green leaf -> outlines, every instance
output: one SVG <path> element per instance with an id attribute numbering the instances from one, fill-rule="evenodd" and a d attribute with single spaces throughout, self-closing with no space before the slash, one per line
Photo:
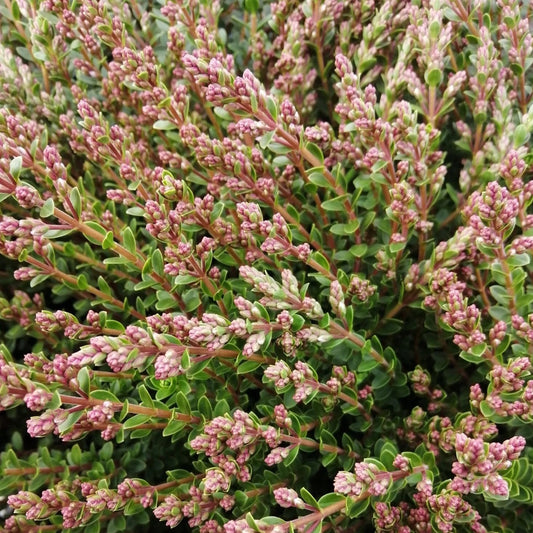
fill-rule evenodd
<path id="1" fill-rule="evenodd" d="M 145 384 L 141 384 L 137 389 L 141 403 L 144 406 L 152 408 L 154 404 L 151 396 L 146 388 Z"/>
<path id="2" fill-rule="evenodd" d="M 368 245 L 366 244 L 356 244 L 358 245 L 353 245 L 349 250 L 352 255 L 357 258 L 363 257 L 366 253 L 368 249 Z"/>
<path id="3" fill-rule="evenodd" d="M 231 409 L 227 401 L 226 400 L 222 400 L 217 402 L 213 411 L 213 416 L 215 417 L 219 416 L 223 416 L 231 411 Z"/>
<path id="4" fill-rule="evenodd" d="M 225 108 L 217 106 L 215 106 L 213 110 L 215 115 L 222 119 L 226 121 L 231 122 L 233 121 L 233 118 L 231 114 Z"/>
<path id="5" fill-rule="evenodd" d="M 177 129 L 177 126 L 173 123 L 168 120 L 156 120 L 158 121 L 154 122 L 153 127 L 156 130 L 165 130 L 165 131 Z"/>
<path id="6" fill-rule="evenodd" d="M 120 256 L 118 257 L 108 257 L 103 260 L 104 265 L 131 265 L 131 263 L 130 259 Z"/>
<path id="7" fill-rule="evenodd" d="M 275 121 L 277 119 L 278 113 L 277 105 L 275 100 L 271 95 L 267 95 L 265 100 L 266 104 L 266 107 L 268 111 Z"/>
<path id="8" fill-rule="evenodd" d="M 290 451 L 287 457 L 283 461 L 284 466 L 288 466 L 294 462 L 298 455 L 300 446 L 294 446 Z"/>
<path id="9" fill-rule="evenodd" d="M 106 236 L 107 232 L 101 225 L 96 222 L 92 221 L 88 221 L 84 224 L 92 230 L 100 235 L 102 237 L 98 237 L 91 235 L 85 231 L 83 232 L 85 236 L 88 241 L 94 244 L 100 245 Z"/>
<path id="10" fill-rule="evenodd" d="M 83 411 L 76 411 L 70 413 L 67 417 L 58 427 L 60 434 L 62 434 L 69 431 L 76 422 L 80 419 L 83 414 Z"/>
<path id="11" fill-rule="evenodd" d="M 258 139 L 260 147 L 264 150 L 269 146 L 270 142 L 271 142 L 275 132 L 274 131 L 270 131 L 258 138 Z"/>
<path id="12" fill-rule="evenodd" d="M 49 274 L 40 274 L 31 279 L 30 283 L 30 287 L 34 287 L 41 283 L 47 279 L 52 275 Z"/>
<path id="13" fill-rule="evenodd" d="M 347 224 L 343 223 L 336 223 L 331 226 L 329 231 L 333 234 L 343 236 L 347 234 L 346 228 Z M 338 255 L 334 256 L 338 258 Z"/>
<path id="14" fill-rule="evenodd" d="M 494 285 L 488 288 L 491 294 L 498 303 L 504 306 L 508 306 L 508 305 L 512 298 L 512 295 L 508 292 L 506 288 L 499 285 Z"/>
<path id="15" fill-rule="evenodd" d="M 101 460 L 106 461 L 110 459 L 113 455 L 113 444 L 110 440 L 101 447 L 98 453 L 99 456 Z"/>
<path id="16" fill-rule="evenodd" d="M 107 390 L 99 389 L 90 392 L 89 397 L 95 399 L 105 401 L 110 401 L 114 403 L 119 404 L 121 403 L 119 399 L 114 394 Z"/>
<path id="17" fill-rule="evenodd" d="M 370 503 L 370 497 L 365 497 L 364 499 L 359 501 L 348 498 L 346 500 L 346 513 L 349 518 L 355 518 L 359 516 L 365 512 L 368 507 Z"/>
<path id="18" fill-rule="evenodd" d="M 190 358 L 188 350 L 186 349 L 183 353 L 181 358 L 181 362 L 180 363 L 183 369 L 185 370 L 189 369 L 191 364 L 190 362 Z"/>
<path id="19" fill-rule="evenodd" d="M 126 521 L 125 517 L 121 514 L 116 514 L 108 523 L 106 529 L 106 533 L 121 533 L 127 530 L 126 525 Z"/>
<path id="20" fill-rule="evenodd" d="M 318 161 L 321 166 L 324 162 L 324 158 L 323 154 L 321 150 L 316 144 L 309 142 L 304 145 L 304 147 L 314 158 L 318 160 Z M 315 160 L 310 163 L 315 165 L 317 165 L 316 164 Z"/>
<path id="21" fill-rule="evenodd" d="M 134 206 L 127 209 L 126 214 L 133 216 L 140 217 L 144 217 L 145 213 L 144 209 L 142 207 Z"/>
<path id="22" fill-rule="evenodd" d="M 156 249 L 151 256 L 151 264 L 153 271 L 158 275 L 162 277 L 164 276 L 164 265 L 163 256 L 160 250 Z"/>
<path id="23" fill-rule="evenodd" d="M 188 400 L 184 393 L 182 391 L 178 391 L 175 398 L 176 400 L 176 404 L 178 409 L 181 414 L 187 414 L 187 415 L 191 413 L 191 408 Z"/>
<path id="24" fill-rule="evenodd" d="M 123 427 L 125 429 L 131 429 L 143 424 L 151 422 L 151 418 L 149 416 L 140 414 L 137 414 L 129 418 L 124 422 Z"/>
<path id="25" fill-rule="evenodd" d="M 88 281 L 85 275 L 84 274 L 80 274 L 77 278 L 77 285 L 78 289 L 82 291 L 86 291 L 89 285 Z"/>
<path id="26" fill-rule="evenodd" d="M 253 14 L 257 13 L 257 12 L 259 8 L 259 4 L 258 0 L 245 0 L 244 5 L 245 9 L 248 13 Z"/>
<path id="27" fill-rule="evenodd" d="M 374 378 L 372 382 L 371 386 L 374 392 L 388 385 L 391 379 L 391 376 L 384 372 L 378 369 Z"/>
<path id="28" fill-rule="evenodd" d="M 211 419 L 213 415 L 212 412 L 212 408 L 210 403 L 208 399 L 204 396 L 203 396 L 198 400 L 197 405 L 198 411 L 207 419 Z"/>
<path id="29" fill-rule="evenodd" d="M 156 293 L 157 301 L 155 306 L 158 311 L 163 311 L 174 308 L 177 304 L 173 297 L 166 291 L 158 290 Z"/>
<path id="30" fill-rule="evenodd" d="M 84 526 L 83 531 L 84 529 L 84 533 L 100 533 L 101 523 L 99 517 L 96 517 L 93 521 Z"/>
<path id="31" fill-rule="evenodd" d="M 254 372 L 254 371 L 261 366 L 261 363 L 254 361 L 243 361 L 237 368 L 237 374 L 246 374 Z"/>
<path id="32" fill-rule="evenodd" d="M 17 156 L 10 161 L 9 171 L 11 175 L 16 182 L 19 178 L 23 167 L 22 166 L 22 156 Z M 43 216 L 42 213 L 41 216 Z"/>
<path id="33" fill-rule="evenodd" d="M 509 322 L 511 318 L 511 312 L 508 307 L 502 306 L 491 306 L 488 310 L 491 317 L 497 320 L 502 320 L 506 322 Z"/>
<path id="34" fill-rule="evenodd" d="M 105 236 L 105 237 L 102 241 L 101 245 L 103 250 L 112 248 L 114 245 L 114 237 L 112 232 L 108 231 Z"/>
<path id="35" fill-rule="evenodd" d="M 308 176 L 308 180 L 315 185 L 326 188 L 331 188 L 329 181 L 328 181 L 323 173 L 319 171 L 314 171 Z"/>
<path id="36" fill-rule="evenodd" d="M 19 479 L 19 476 L 12 475 L 8 476 L 4 475 L 0 479 L 0 495 L 4 496 L 8 496 L 13 493 L 14 489 L 16 486 Z"/>
<path id="37" fill-rule="evenodd" d="M 77 465 L 81 464 L 82 460 L 81 449 L 79 445 L 80 444 L 74 444 L 70 450 L 68 459 L 71 463 Z"/>
<path id="38" fill-rule="evenodd" d="M 40 211 L 40 216 L 43 218 L 47 218 L 53 215 L 55 207 L 54 203 L 53 198 L 48 198 L 44 203 L 41 208 Z"/>
<path id="39" fill-rule="evenodd" d="M 74 230 L 72 229 L 56 230 L 48 230 L 42 235 L 48 239 L 57 239 L 65 236 L 71 234 Z M 63 255 L 66 256 L 73 256 L 74 252 L 70 253 L 69 244 L 71 248 L 73 244 L 69 242 L 65 244 Z"/>
<path id="40" fill-rule="evenodd" d="M 319 252 L 314 252 L 311 256 L 311 258 L 315 261 L 324 269 L 328 271 L 329 271 L 331 267 L 330 266 L 328 260 Z"/>
<path id="41" fill-rule="evenodd" d="M 511 267 L 520 267 L 525 266 L 530 264 L 530 258 L 529 254 L 525 253 L 521 253 L 523 254 L 517 254 L 508 256 L 506 259 L 507 264 Z"/>
<path id="42" fill-rule="evenodd" d="M 308 504 L 317 509 L 319 509 L 319 504 L 312 494 L 304 487 L 303 486 L 300 490 L 300 495 L 304 502 Z"/>
<path id="43" fill-rule="evenodd" d="M 145 289 L 157 286 L 159 289 L 161 286 L 156 280 L 150 279 L 149 280 L 143 281 L 138 283 L 134 285 L 133 289 L 136 291 L 144 291 Z"/>
<path id="44" fill-rule="evenodd" d="M 164 429 L 162 433 L 163 437 L 174 435 L 182 431 L 186 426 L 187 425 L 183 422 L 178 420 L 171 420 Z"/>
<path id="45" fill-rule="evenodd" d="M 435 87 L 439 85 L 441 83 L 442 79 L 442 70 L 437 68 L 436 68 L 425 72 L 424 77 L 425 80 L 427 84 L 431 87 Z"/>
<path id="46" fill-rule="evenodd" d="M 87 395 L 89 394 L 90 390 L 90 376 L 89 371 L 87 367 L 83 367 L 78 371 L 77 378 L 78 384 L 81 390 Z"/>
<path id="47" fill-rule="evenodd" d="M 482 400 L 479 407 L 481 412 L 485 417 L 489 419 L 493 416 L 495 412 L 494 412 L 493 408 L 491 408 L 489 404 L 486 400 Z"/>
<path id="48" fill-rule="evenodd" d="M 398 449 L 392 442 L 388 441 L 384 443 L 384 444 L 379 453 L 380 460 L 385 466 L 387 470 L 393 470 L 394 468 L 393 463 L 395 459 L 398 454 Z"/>
<path id="49" fill-rule="evenodd" d="M 346 195 L 341 196 L 325 201 L 321 203 L 322 208 L 327 211 L 337 212 L 341 212 L 346 210 L 345 206 L 345 202 L 348 197 L 347 193 Z"/>
<path id="50" fill-rule="evenodd" d="M 520 124 L 515 128 L 513 139 L 514 147 L 517 148 L 525 144 L 529 139 L 530 135 L 525 125 Z"/>
<path id="51" fill-rule="evenodd" d="M 78 218 L 81 216 L 82 208 L 82 201 L 80 193 L 78 187 L 73 187 L 70 192 L 69 197 L 71 203 L 76 215 Z"/>
<path id="52" fill-rule="evenodd" d="M 340 494 L 333 493 L 329 493 L 322 496 L 318 501 L 318 505 L 319 509 L 325 509 L 325 508 L 342 502 L 346 502 L 347 498 Z"/>
<path id="53" fill-rule="evenodd" d="M 12 16 L 14 21 L 20 21 L 21 15 L 20 8 L 18 4 L 18 0 L 14 0 L 11 6 L 11 10 Z"/>
<path id="54" fill-rule="evenodd" d="M 136 245 L 136 240 L 133 232 L 130 227 L 127 227 L 123 230 L 122 235 L 124 246 L 131 254 L 136 254 L 137 250 Z"/>
<path id="55" fill-rule="evenodd" d="M 173 283 L 174 286 L 180 286 L 189 285 L 198 281 L 198 279 L 194 276 L 187 274 L 183 275 L 178 275 L 174 278 Z"/>
<path id="56" fill-rule="evenodd" d="M 97 283 L 100 290 L 104 293 L 108 295 L 112 295 L 112 291 L 106 280 L 101 276 L 99 276 L 97 280 Z"/>
<path id="57" fill-rule="evenodd" d="M 185 308 L 187 312 L 191 312 L 195 310 L 200 306 L 201 302 L 198 290 L 194 289 L 189 289 L 191 290 L 185 291 L 182 295 L 182 299 L 185 304 Z"/>

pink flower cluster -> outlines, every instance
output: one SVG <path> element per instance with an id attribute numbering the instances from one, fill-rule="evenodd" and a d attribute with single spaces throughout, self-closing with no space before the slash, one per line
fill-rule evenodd
<path id="1" fill-rule="evenodd" d="M 233 416 L 227 415 L 223 417 L 219 416 L 214 419 L 205 426 L 202 433 L 190 442 L 192 449 L 198 453 L 203 452 L 210 458 L 212 462 L 220 468 L 221 473 L 230 477 L 234 477 L 240 481 L 247 481 L 250 477 L 250 471 L 246 464 L 255 451 L 260 442 L 263 432 L 259 425 L 244 411 L 238 410 L 233 413 Z"/>
<path id="2" fill-rule="evenodd" d="M 528 357 L 520 357 L 509 360 L 506 365 L 495 364 L 489 375 L 490 382 L 486 396 L 483 392 L 479 384 L 473 385 L 470 390 L 470 400 L 473 407 L 479 410 L 482 400 L 498 415 L 504 417 L 511 417 L 515 416 L 529 421 L 533 415 L 533 380 L 526 380 L 531 374 L 531 363 Z"/>
<path id="3" fill-rule="evenodd" d="M 507 188 L 499 185 L 497 181 L 493 181 L 488 183 L 484 191 L 480 192 L 475 191 L 470 197 L 469 202 L 463 213 L 466 218 L 470 227 L 474 228 L 477 235 L 483 242 L 486 246 L 493 247 L 498 246 L 502 243 L 504 233 L 515 224 L 516 218 L 519 212 L 520 205 L 518 200 L 511 194 Z"/>
<path id="4" fill-rule="evenodd" d="M 315 299 L 301 295 L 299 291 L 299 286 L 298 282 L 290 270 L 286 269 L 282 270 L 281 277 L 281 284 L 265 273 L 261 272 L 257 268 L 246 266 L 240 266 L 240 276 L 247 282 L 252 285 L 254 291 L 264 295 L 259 301 L 263 306 L 275 309 L 288 309 L 300 311 L 311 318 L 321 318 L 324 314 L 320 305 Z"/>
<path id="5" fill-rule="evenodd" d="M 384 496 L 392 485 L 393 477 L 391 473 L 380 469 L 377 465 L 371 462 L 361 462 L 355 464 L 354 472 L 341 471 L 335 476 L 334 485 L 335 492 L 349 496 L 356 499 L 372 496 Z"/>
<path id="6" fill-rule="evenodd" d="M 498 472 L 509 468 L 512 461 L 518 459 L 527 442 L 523 437 L 517 436 L 503 442 L 486 443 L 480 438 L 470 438 L 460 432 L 455 438 L 455 447 L 458 460 L 453 463 L 452 470 L 456 477 L 452 480 L 449 486 L 450 489 L 464 494 L 480 492 L 504 498 L 508 496 L 508 487 L 507 483 Z"/>
<path id="7" fill-rule="evenodd" d="M 213 532 L 218 533 L 220 529 L 215 520 L 208 519 L 216 509 L 219 508 L 225 511 L 229 511 L 233 508 L 235 501 L 234 497 L 229 495 L 220 496 L 216 495 L 212 495 L 210 491 L 206 493 L 196 486 L 192 486 L 188 489 L 188 493 L 180 496 L 173 494 L 165 497 L 163 501 L 154 510 L 154 515 L 160 520 L 165 522 L 168 527 L 172 528 L 177 526 L 184 518 L 188 518 L 188 523 L 191 528 L 200 527 L 200 531 L 207 533 Z"/>

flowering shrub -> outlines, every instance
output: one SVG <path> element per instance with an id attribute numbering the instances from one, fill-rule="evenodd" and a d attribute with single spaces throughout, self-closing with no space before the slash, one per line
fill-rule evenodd
<path id="1" fill-rule="evenodd" d="M 399 533 L 528 531 L 533 517 L 532 421 L 533 417 L 533 228 L 530 135 L 533 128 L 531 5 L 515 0 L 493 2 L 374 0 L 231 1 L 3 0 L 0 22 L 0 210 L 1 298 L 0 399 L 4 445 L 0 460 L 3 531 L 149 531 L 169 526 L 202 533 L 395 531 Z"/>

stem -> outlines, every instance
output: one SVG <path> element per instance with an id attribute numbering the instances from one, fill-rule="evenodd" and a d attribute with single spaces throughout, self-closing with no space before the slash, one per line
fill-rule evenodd
<path id="1" fill-rule="evenodd" d="M 125 379 L 133 379 L 135 374 L 123 372 L 114 373 L 116 372 L 95 370 L 90 371 L 91 376 L 102 378 Z"/>
<path id="2" fill-rule="evenodd" d="M 352 451 L 348 452 L 342 448 L 331 445 L 324 444 L 320 444 L 314 440 L 309 438 L 304 438 L 281 434 L 280 439 L 284 442 L 289 442 L 289 443 L 301 446 L 306 446 L 310 448 L 319 449 L 323 450 L 329 453 L 335 453 L 339 455 L 346 455 L 351 458 L 360 459 L 360 457 L 357 453 Z"/>
<path id="3" fill-rule="evenodd" d="M 128 428 L 129 430 L 146 429 L 154 430 L 163 429 L 167 427 L 167 424 L 163 422 L 164 423 L 148 423 L 140 424 L 136 426 Z"/>
<path id="4" fill-rule="evenodd" d="M 320 273 L 332 281 L 334 281 L 337 279 L 333 272 L 324 268 L 317 262 L 313 259 L 309 258 L 307 260 L 307 264 L 313 268 L 316 271 Z M 345 288 L 347 287 L 343 286 L 343 290 L 347 289 Z"/>
<path id="5" fill-rule="evenodd" d="M 58 208 L 54 208 L 54 216 L 65 224 L 81 232 L 82 234 L 87 235 L 101 244 L 106 237 L 97 231 L 88 226 L 81 221 L 77 220 Z M 146 259 L 143 255 L 138 252 L 135 254 L 129 251 L 117 242 L 113 241 L 110 249 L 118 255 L 130 261 L 139 271 L 143 270 Z M 185 306 L 180 296 L 176 293 L 172 292 L 172 288 L 169 282 L 157 273 L 151 271 L 150 277 L 160 284 L 178 303 L 183 311 L 185 311 Z"/>
<path id="6" fill-rule="evenodd" d="M 28 255 L 25 259 L 26 262 L 38 268 L 44 272 L 53 276 L 57 279 L 74 286 L 77 286 L 78 281 L 76 277 L 62 272 L 53 266 L 44 263 Z M 102 299 L 119 308 L 124 310 L 124 304 L 120 301 L 92 286 L 93 285 L 88 285 L 87 289 L 80 292 L 84 293 L 87 292 L 98 298 Z M 130 309 L 129 312 L 139 320 L 144 320 L 146 317 L 134 309 Z"/>
<path id="7" fill-rule="evenodd" d="M 130 413 L 139 414 L 171 420 L 177 420 L 192 424 L 196 424 L 200 422 L 200 418 L 181 413 L 177 413 L 170 410 L 149 407 L 128 403 L 127 412 Z M 77 405 L 87 407 L 97 405 L 102 405 L 108 400 L 100 400 L 93 398 L 84 398 L 64 395 L 60 395 L 60 398 L 63 404 Z M 111 402 L 116 411 L 123 410 L 124 404 L 120 402 Z"/>
<path id="8" fill-rule="evenodd" d="M 428 103 L 428 121 L 431 126 L 435 128 L 435 118 L 437 113 L 436 104 L 436 93 L 437 91 L 435 86 L 429 86 Z"/>
<path id="9" fill-rule="evenodd" d="M 86 255 L 82 253 L 76 251 L 72 256 L 80 263 L 84 265 L 90 265 L 102 272 L 121 278 L 137 283 L 139 280 L 134 278 L 126 273 L 120 270 L 116 269 L 109 271 L 102 267 L 101 263 Z M 65 247 L 61 244 L 57 242 L 52 242 L 53 248 L 63 254 Z"/>
<path id="10" fill-rule="evenodd" d="M 369 413 L 365 410 L 363 406 L 359 401 L 355 401 L 350 397 L 344 393 L 340 392 L 338 395 L 339 399 L 340 399 L 352 405 L 358 409 L 365 420 L 370 421 L 372 419 Z"/>
<path id="11" fill-rule="evenodd" d="M 373 497 L 367 489 L 356 497 L 347 496 L 346 499 L 335 503 L 309 514 L 287 522 L 282 526 L 285 531 L 302 531 L 301 527 L 311 524 L 319 524 L 325 518 L 333 514 L 344 510 L 349 499 L 354 502 L 362 501 Z M 419 472 L 425 472 L 428 468 L 426 464 L 415 467 L 408 471 L 399 470 L 391 472 L 379 472 L 383 475 L 386 475 L 391 482 L 394 482 Z M 271 531 L 274 526 L 268 529 Z"/>
<path id="12" fill-rule="evenodd" d="M 217 293 L 217 289 L 213 282 L 209 279 L 201 265 L 191 256 L 189 259 L 189 262 L 194 270 L 197 277 L 201 279 L 204 283 L 212 298 Z M 216 302 L 224 316 L 228 317 L 228 312 L 221 298 L 219 298 Z"/>
<path id="13" fill-rule="evenodd" d="M 367 341 L 363 338 L 346 329 L 339 324 L 333 321 L 330 325 L 329 333 L 333 335 L 336 338 L 344 338 L 351 341 L 354 344 L 360 348 L 363 348 Z M 389 364 L 382 355 L 378 353 L 375 349 L 371 347 L 369 353 L 374 360 L 384 367 L 388 374 L 392 376 L 393 374 Z"/>
<path id="14" fill-rule="evenodd" d="M 284 524 L 284 528 L 287 532 L 291 526 L 295 530 L 300 527 L 313 522 L 319 523 L 326 517 L 343 510 L 346 506 L 346 501 L 339 501 L 319 510 L 315 512 L 291 521 Z M 365 491 L 357 500 L 364 499 L 371 496 Z"/>
<path id="15" fill-rule="evenodd" d="M 33 475 L 37 474 L 62 473 L 67 469 L 71 472 L 75 472 L 88 469 L 92 467 L 92 463 L 86 463 L 81 465 L 60 465 L 53 467 L 31 467 L 11 468 L 7 468 L 3 470 L 4 475 Z"/>
<path id="16" fill-rule="evenodd" d="M 425 222 L 427 219 L 427 214 L 428 210 L 427 205 L 427 189 L 425 184 L 420 187 L 420 211 L 421 222 Z M 419 247 L 418 260 L 419 262 L 423 261 L 425 255 L 426 237 L 424 231 L 419 231 Z"/>
<path id="17" fill-rule="evenodd" d="M 480 35 L 478 29 L 469 18 L 469 14 L 466 10 L 462 1 L 463 0 L 453 0 L 451 7 L 455 13 L 459 16 L 464 23 L 467 24 L 469 30 L 471 34 L 477 37 Z"/>
<path id="18" fill-rule="evenodd" d="M 77 230 L 95 240 L 101 244 L 104 240 L 105 236 L 78 220 L 74 218 L 58 208 L 54 208 L 54 216 L 65 224 Z M 119 244 L 113 241 L 111 248 L 116 254 L 129 260 L 142 271 L 143 266 L 144 266 L 136 254 L 131 253 Z"/>
<path id="19" fill-rule="evenodd" d="M 472 149 L 472 152 L 474 156 L 481 148 L 482 137 L 483 127 L 481 123 L 478 123 L 476 127 L 474 142 Z"/>
<path id="20" fill-rule="evenodd" d="M 475 268 L 476 279 L 480 293 L 484 306 L 485 310 L 490 310 L 491 306 L 490 300 L 486 292 L 486 286 L 481 277 L 481 272 L 479 268 Z"/>
<path id="21" fill-rule="evenodd" d="M 508 304 L 512 315 L 518 314 L 516 303 L 516 297 L 515 292 L 513 286 L 512 275 L 508 265 L 506 261 L 506 257 L 503 237 L 501 243 L 497 251 L 498 258 L 502 266 L 505 278 L 505 284 L 507 292 L 510 297 Z"/>
<path id="22" fill-rule="evenodd" d="M 328 183 L 338 196 L 344 196 L 346 192 L 337 182 L 335 178 L 319 159 L 310 152 L 305 146 L 301 146 L 299 140 L 283 129 L 273 118 L 268 112 L 261 110 L 254 113 L 249 109 L 246 110 L 270 127 L 284 142 L 288 147 L 301 154 L 304 159 L 314 167 L 320 167 Z M 343 203 L 350 221 L 356 220 L 356 216 L 348 199 L 345 199 Z M 357 230 L 356 235 L 358 239 L 357 242 L 360 242 L 359 230 Z"/>

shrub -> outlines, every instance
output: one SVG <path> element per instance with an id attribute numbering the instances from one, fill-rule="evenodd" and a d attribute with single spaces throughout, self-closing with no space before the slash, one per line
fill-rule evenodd
<path id="1" fill-rule="evenodd" d="M 0 250 L 2 261 L 0 316 L 3 320 L 0 380 L 5 446 L 1 459 L 4 531 L 143 531 L 175 526 L 199 532 L 364 532 L 529 531 L 533 498 L 532 436 L 533 232 L 530 132 L 533 127 L 531 7 L 525 2 L 289 0 L 271 3 L 254 0 L 226 1 L 5 0 L 1 8 L 0 97 Z"/>

